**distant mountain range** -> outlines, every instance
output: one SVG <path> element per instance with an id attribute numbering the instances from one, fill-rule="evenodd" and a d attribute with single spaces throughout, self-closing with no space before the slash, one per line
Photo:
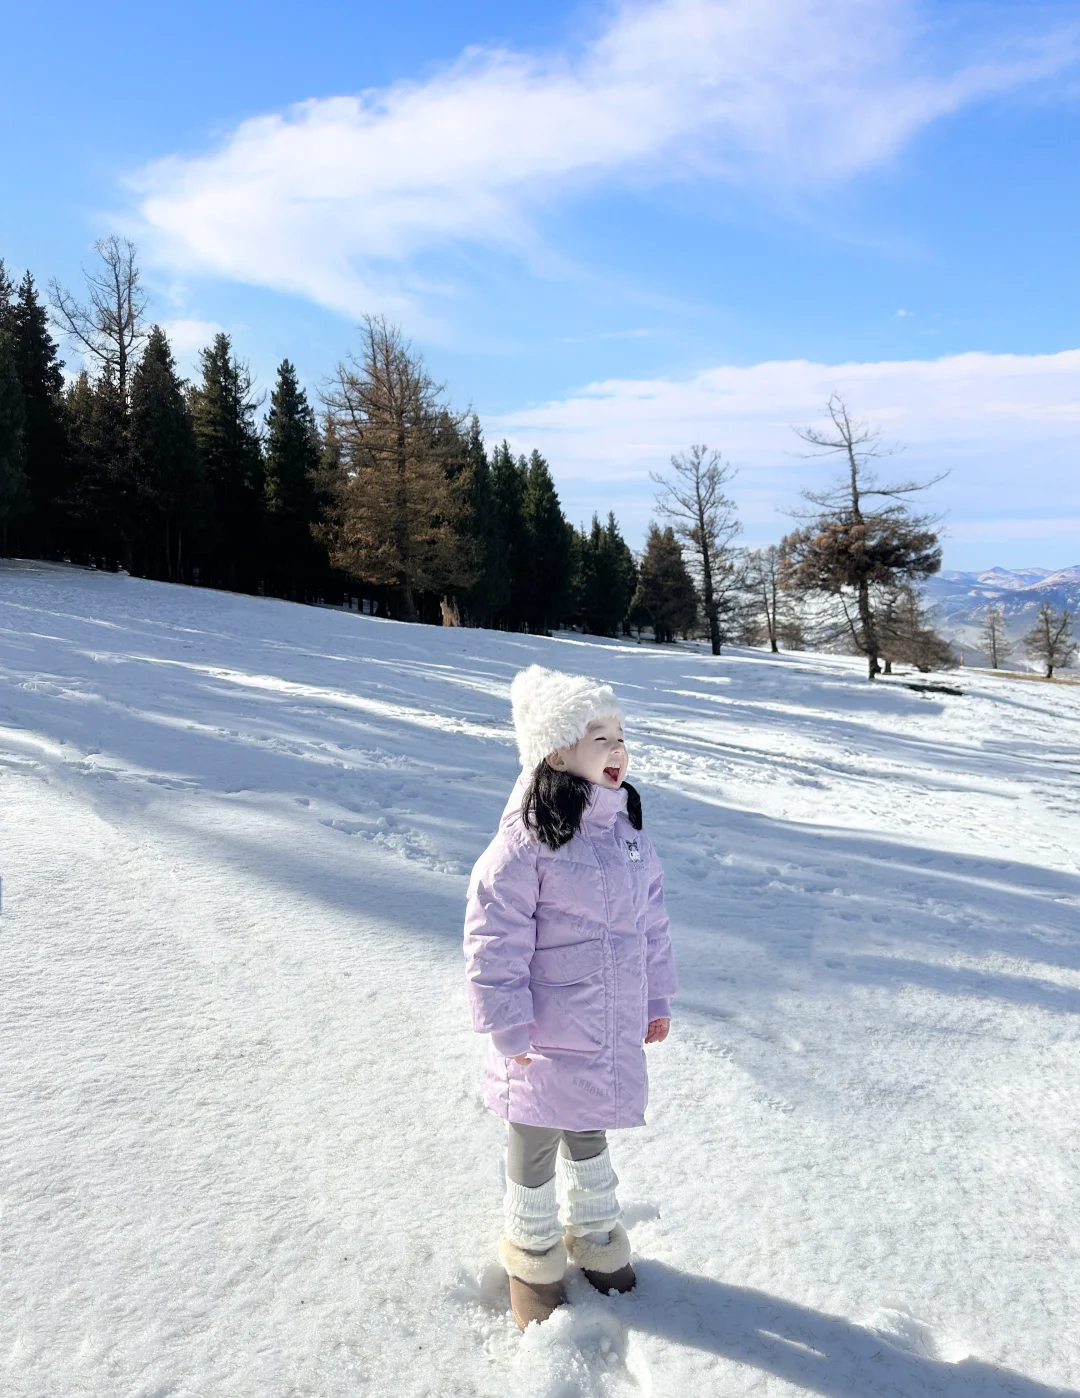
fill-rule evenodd
<path id="1" fill-rule="evenodd" d="M 1004 614 L 1007 634 L 1011 640 L 1017 640 L 1032 626 L 1039 606 L 1046 602 L 1056 609 L 1066 607 L 1080 615 L 1080 564 L 1055 571 L 1039 568 L 1009 570 L 996 567 L 979 573 L 944 570 L 928 580 L 924 587 L 926 598 L 937 609 L 938 629 L 968 652 L 967 659 L 974 660 L 984 616 L 990 605 L 1001 605 Z M 1080 624 L 1075 630 L 1080 636 Z"/>

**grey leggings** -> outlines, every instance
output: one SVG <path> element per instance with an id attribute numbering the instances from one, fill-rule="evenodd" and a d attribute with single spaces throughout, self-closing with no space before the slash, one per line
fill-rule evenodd
<path id="1" fill-rule="evenodd" d="M 584 1161 L 601 1155 L 607 1146 L 605 1130 L 573 1131 L 508 1122 L 507 1175 L 512 1182 L 528 1188 L 536 1188 L 554 1178 L 556 1157 L 561 1147 L 563 1153 L 574 1160 Z"/>

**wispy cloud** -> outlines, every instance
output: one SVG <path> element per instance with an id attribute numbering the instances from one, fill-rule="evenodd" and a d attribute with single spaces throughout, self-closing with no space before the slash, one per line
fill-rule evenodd
<path id="1" fill-rule="evenodd" d="M 524 257 L 538 253 L 540 211 L 553 200 L 605 181 L 728 180 L 800 186 L 843 180 L 888 158 L 924 126 L 980 97 L 1053 72 L 1072 60 L 1072 41 L 1011 46 L 1008 57 L 935 62 L 917 25 L 914 0 L 654 0 L 620 6 L 605 31 L 576 55 L 537 57 L 478 48 L 426 81 L 306 103 L 245 121 L 210 153 L 159 160 L 132 178 L 144 239 L 165 264 L 295 292 L 347 314 L 375 308 L 402 315 L 448 291 L 415 271 L 419 255 L 456 244 L 496 247 Z"/>

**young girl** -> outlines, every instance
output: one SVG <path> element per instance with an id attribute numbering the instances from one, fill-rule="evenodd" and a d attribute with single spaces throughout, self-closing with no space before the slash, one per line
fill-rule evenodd
<path id="1" fill-rule="evenodd" d="M 597 1289 L 628 1291 L 635 1281 L 606 1141 L 607 1129 L 643 1125 L 648 1088 L 643 1044 L 666 1039 L 676 984 L 662 893 L 662 870 L 642 827 L 640 799 L 624 780 L 628 763 L 619 705 L 611 688 L 535 665 L 517 674 L 511 686 L 513 719 L 523 770 L 504 811 L 498 833 L 474 867 L 468 894 L 464 946 L 475 1030 L 491 1035 L 485 1073 L 487 1106 L 508 1121 L 507 1182 L 499 1257 L 509 1276 L 512 1307 L 519 1326 L 546 1319 L 565 1298 L 562 1281 L 569 1256 Z M 557 1155 L 562 1156 L 564 1210 L 560 1223 L 555 1177 Z"/>

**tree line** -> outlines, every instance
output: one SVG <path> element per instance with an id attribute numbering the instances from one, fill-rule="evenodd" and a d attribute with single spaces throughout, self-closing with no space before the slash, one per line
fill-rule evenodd
<path id="1" fill-rule="evenodd" d="M 851 416 L 842 398 L 829 400 L 826 429 L 796 429 L 810 455 L 836 457 L 841 469 L 833 487 L 804 494 L 794 527 L 775 547 L 743 550 L 737 511 L 725 489 L 735 472 L 719 453 L 699 444 L 673 456 L 669 473 L 656 475 L 656 513 L 639 558 L 628 547 L 613 513 L 579 528 L 567 521 L 545 457 L 514 455 L 506 441 L 488 450 L 476 415 L 453 410 L 417 352 L 384 317 L 365 317 L 356 351 L 339 364 L 314 405 L 288 359 L 281 362 L 265 413 L 248 368 L 223 332 L 201 351 L 196 382 L 181 379 L 165 330 L 150 322 L 134 246 L 112 236 L 98 242 L 82 299 L 53 281 L 45 304 L 29 271 L 16 285 L 0 261 L 0 552 L 63 560 L 174 582 L 195 583 L 310 602 L 360 605 L 391 618 L 544 633 L 568 625 L 601 635 L 650 633 L 657 644 L 700 633 L 716 655 L 728 643 L 845 648 L 866 657 L 870 679 L 903 661 L 926 671 L 953 663 L 951 647 L 937 632 L 917 586 L 941 566 L 936 520 L 911 508 L 911 497 L 935 481 L 881 481 L 875 463 L 886 454 L 876 430 Z M 1052 666 L 1068 653 L 1068 617 L 1043 619 Z M 86 368 L 66 382 L 53 328 L 77 346 Z"/>
<path id="2" fill-rule="evenodd" d="M 29 271 L 16 284 L 0 261 L 0 551 L 309 602 L 364 598 L 371 609 L 398 619 L 452 622 L 542 632 L 567 623 L 615 635 L 639 592 L 639 567 L 613 515 L 577 529 L 565 518 L 547 461 L 539 452 L 516 456 L 505 442 L 488 452 L 476 416 L 454 411 L 398 329 L 377 316 L 364 320 L 357 354 L 339 364 L 318 405 L 310 402 L 290 361 L 282 361 L 264 414 L 249 370 L 224 332 L 201 352 L 195 382 L 181 378 L 165 330 L 148 322 L 135 248 L 115 236 L 95 244 L 97 260 L 82 299 L 53 282 L 46 302 Z M 76 344 L 86 367 L 66 382 L 54 328 Z"/>

